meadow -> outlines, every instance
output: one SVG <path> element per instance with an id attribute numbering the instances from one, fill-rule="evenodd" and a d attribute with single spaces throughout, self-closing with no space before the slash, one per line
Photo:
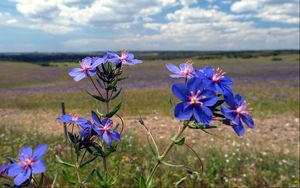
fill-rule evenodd
<path id="1" fill-rule="evenodd" d="M 256 187 L 299 187 L 299 147 L 299 53 L 294 53 L 288 54 L 284 53 L 266 56 L 252 56 L 248 58 L 222 56 L 217 58 L 207 58 L 191 57 L 194 63 L 194 67 L 201 68 L 205 66 L 221 67 L 234 81 L 234 90 L 245 97 L 253 110 L 252 114 L 256 124 L 256 129 L 248 130 L 243 138 L 237 137 L 230 127 L 223 125 L 207 134 L 199 130 L 188 130 L 185 134 L 189 143 L 199 153 L 204 165 L 204 173 L 198 176 L 189 173 L 189 170 L 166 167 L 158 169 L 154 183 L 158 187 L 172 186 L 183 177 L 187 177 L 179 186 L 186 187 L 235 187 L 239 186 Z M 65 102 L 67 112 L 79 114 L 90 119 L 90 109 L 103 108 L 85 92 L 93 90 L 92 85 L 86 80 L 76 83 L 67 74 L 69 68 L 78 66 L 77 62 L 64 61 L 64 62 L 55 61 L 44 64 L 2 60 L 0 64 L 0 139 L 0 163 L 4 162 L 6 157 L 10 156 L 14 157 L 23 145 L 35 146 L 39 143 L 49 143 L 49 150 L 45 159 L 47 164 L 46 183 L 51 184 L 55 174 L 59 174 L 56 186 L 71 185 L 63 183 L 62 169 L 55 161 L 55 154 L 67 160 L 69 151 L 64 142 L 62 125 L 54 119 L 61 115 L 60 103 Z M 155 161 L 147 144 L 144 131 L 138 123 L 138 118 L 143 118 L 146 124 L 158 141 L 160 150 L 164 149 L 171 136 L 175 134 L 180 123 L 173 118 L 173 108 L 172 104 L 177 102 L 170 92 L 170 86 L 174 83 L 174 79 L 169 78 L 169 73 L 164 65 L 168 63 L 178 64 L 186 62 L 184 58 L 166 60 L 145 60 L 143 64 L 124 68 L 125 75 L 129 76 L 121 85 L 123 92 L 121 96 L 123 103 L 120 113 L 125 119 L 125 130 L 119 150 L 111 158 L 109 167 L 118 178 L 114 180 L 118 186 L 128 187 L 133 185 L 138 186 L 136 179 L 146 174 Z M 199 164 L 190 151 L 178 146 L 168 157 L 169 161 L 176 163 L 184 162 L 195 169 L 199 169 Z M 96 160 L 93 165 L 101 168 L 102 162 Z M 92 170 L 87 168 L 81 173 L 86 175 Z M 75 175 L 71 170 L 65 169 L 71 176 Z"/>

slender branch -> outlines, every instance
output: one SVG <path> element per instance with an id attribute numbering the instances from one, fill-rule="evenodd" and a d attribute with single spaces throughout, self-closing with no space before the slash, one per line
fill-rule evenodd
<path id="1" fill-rule="evenodd" d="M 87 152 L 87 150 L 85 150 L 83 155 L 81 159 L 79 164 L 81 165 L 84 158 Z"/>
<path id="2" fill-rule="evenodd" d="M 121 121 L 121 127 L 122 125 L 120 133 L 121 136 L 124 130 L 124 125 L 125 125 L 123 120 L 120 115 L 116 114 L 115 114 Z"/>
<path id="3" fill-rule="evenodd" d="M 97 91 L 100 96 L 103 97 L 100 91 L 96 85 L 94 81 L 90 75 L 88 73 L 87 76 L 90 80 L 92 83 L 94 87 Z"/>
<path id="4" fill-rule="evenodd" d="M 151 139 L 154 145 L 158 155 L 159 157 L 159 150 L 155 140 L 151 132 L 146 126 L 147 125 L 141 125 L 146 129 L 148 136 L 150 136 Z"/>
<path id="5" fill-rule="evenodd" d="M 149 176 L 146 181 L 146 185 L 149 185 L 150 181 L 152 180 L 153 176 L 155 173 L 157 169 L 168 153 L 172 148 L 175 144 L 175 142 L 174 141 L 170 141 L 172 142 L 168 145 L 166 149 L 161 156 L 160 155 L 157 162 L 151 171 Z M 174 138 L 176 140 L 177 140 L 188 126 L 188 124 L 189 122 L 185 123 L 184 123 L 183 127 L 181 129 Z"/>
<path id="6" fill-rule="evenodd" d="M 201 175 L 202 175 L 204 170 L 204 166 L 202 161 L 200 157 L 197 153 L 192 147 L 185 143 L 184 142 L 185 146 L 186 146 L 192 151 L 199 161 L 201 166 Z"/>

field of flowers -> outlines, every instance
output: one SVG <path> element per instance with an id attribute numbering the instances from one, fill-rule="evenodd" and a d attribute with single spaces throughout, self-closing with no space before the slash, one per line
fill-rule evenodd
<path id="1" fill-rule="evenodd" d="M 203 164 L 203 173 L 201 174 L 201 164 L 188 148 L 176 147 L 167 155 L 167 160 L 175 164 L 183 163 L 193 169 L 197 169 L 199 175 L 188 168 L 177 168 L 167 167 L 158 169 L 153 182 L 153 186 L 212 187 L 234 187 L 238 186 L 259 187 L 299 187 L 299 90 L 299 54 L 283 55 L 245 59 L 237 58 L 228 58 L 204 60 L 192 59 L 195 67 L 201 68 L 205 66 L 221 67 L 232 79 L 234 83 L 233 89 L 245 97 L 253 110 L 251 114 L 255 121 L 255 129 L 246 129 L 245 137 L 239 138 L 230 127 L 222 125 L 218 130 L 208 130 L 209 134 L 199 130 L 187 130 L 184 134 L 188 143 L 198 154 Z M 59 156 L 65 161 L 71 160 L 70 149 L 64 141 L 62 124 L 55 119 L 61 115 L 60 103 L 65 101 L 67 113 L 75 113 L 86 118 L 90 118 L 90 111 L 97 108 L 104 110 L 86 91 L 93 91 L 93 85 L 86 80 L 76 83 L 67 74 L 69 68 L 78 66 L 77 62 L 59 62 L 51 63 L 47 66 L 20 62 L 8 62 L 2 61 L 0 65 L 0 131 L 0 164 L 4 163 L 7 157 L 16 157 L 20 148 L 25 145 L 36 147 L 40 143 L 48 143 L 48 151 L 44 158 L 47 168 L 43 184 L 50 186 L 54 182 L 53 186 L 74 186 L 77 178 L 72 168 L 64 167 L 59 164 L 54 156 Z M 143 119 L 157 141 L 160 151 L 167 147 L 171 135 L 175 134 L 181 123 L 173 117 L 173 108 L 172 104 L 179 101 L 172 96 L 171 87 L 175 81 L 169 77 L 170 72 L 165 68 L 166 64 L 171 63 L 177 65 L 184 62 L 184 58 L 174 60 L 148 60 L 136 66 L 124 67 L 124 74 L 130 78 L 120 83 L 123 90 L 118 101 L 113 101 L 112 106 L 117 105 L 119 101 L 124 101 L 119 114 L 124 117 L 125 126 L 121 141 L 116 153 L 111 154 L 108 166 L 112 177 L 103 186 L 112 185 L 129 187 L 133 185 L 142 187 L 142 177 L 146 177 L 150 169 L 156 162 L 147 143 L 146 132 L 139 123 L 139 118 Z M 80 173 L 82 177 L 89 178 L 89 182 L 97 182 L 103 176 L 102 172 L 97 176 L 89 176 L 94 168 L 103 169 L 102 160 L 94 160 L 90 165 L 82 169 Z M 0 177 L 0 185 L 11 181 Z"/>

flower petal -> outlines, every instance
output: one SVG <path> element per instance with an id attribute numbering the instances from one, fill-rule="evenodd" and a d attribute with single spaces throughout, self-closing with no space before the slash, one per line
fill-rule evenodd
<path id="1" fill-rule="evenodd" d="M 72 116 L 67 114 L 63 115 L 56 119 L 58 120 L 65 123 L 70 123 L 72 120 Z"/>
<path id="2" fill-rule="evenodd" d="M 70 69 L 68 74 L 73 77 L 77 76 L 78 74 L 82 73 L 82 70 L 84 69 L 78 68 L 74 68 Z"/>
<path id="3" fill-rule="evenodd" d="M 185 106 L 185 102 L 182 102 L 177 104 L 174 110 L 174 115 L 177 119 L 182 120 L 190 120 L 192 116 L 193 110 L 191 106 L 187 107 Z"/>
<path id="4" fill-rule="evenodd" d="M 93 122 L 97 124 L 97 125 L 101 125 L 102 127 L 102 123 L 99 118 L 95 112 L 92 112 L 92 116 Z"/>
<path id="5" fill-rule="evenodd" d="M 212 78 L 215 73 L 215 69 L 211 67 L 205 67 L 204 66 L 203 71 L 206 76 L 207 77 Z"/>
<path id="6" fill-rule="evenodd" d="M 37 174 L 42 173 L 46 171 L 46 166 L 43 160 L 39 160 L 35 162 L 34 162 L 32 166 L 32 172 L 33 174 Z"/>
<path id="7" fill-rule="evenodd" d="M 118 132 L 114 131 L 110 131 L 110 135 L 112 138 L 113 139 L 117 141 L 120 141 L 120 134 Z"/>
<path id="8" fill-rule="evenodd" d="M 243 136 L 245 132 L 244 129 L 243 125 L 240 123 L 232 126 L 234 130 L 237 134 L 237 135 L 241 137 L 242 136 Z"/>
<path id="9" fill-rule="evenodd" d="M 239 94 L 236 94 L 234 98 L 235 100 L 235 104 L 236 102 L 237 106 L 241 106 L 244 102 L 243 96 L 242 98 Z"/>
<path id="10" fill-rule="evenodd" d="M 24 168 L 23 167 L 23 166 L 18 163 L 14 163 L 10 165 L 7 170 L 7 176 L 12 177 L 16 176 L 17 175 L 22 172 Z"/>
<path id="11" fill-rule="evenodd" d="M 237 108 L 237 105 L 234 98 L 234 97 L 233 93 L 232 95 L 225 95 L 224 97 L 225 101 L 229 106 L 233 108 Z"/>
<path id="12" fill-rule="evenodd" d="M 93 58 L 92 69 L 94 69 L 100 65 L 104 63 L 105 63 L 105 59 L 99 57 L 95 57 Z"/>
<path id="13" fill-rule="evenodd" d="M 228 108 L 224 106 L 221 106 L 221 111 L 224 116 L 228 119 L 232 121 L 234 121 L 236 119 L 237 115 L 237 113 L 236 113 L 231 109 Z"/>
<path id="14" fill-rule="evenodd" d="M 251 116 L 247 114 L 243 114 L 242 116 L 241 114 L 241 117 L 244 123 L 247 124 L 248 127 L 250 128 L 254 128 L 254 122 Z"/>
<path id="15" fill-rule="evenodd" d="M 193 109 L 193 113 L 195 118 L 197 122 L 202 122 L 200 123 L 207 124 L 207 126 L 210 122 L 213 116 L 213 114 L 210 109 L 205 106 L 197 106 Z"/>
<path id="16" fill-rule="evenodd" d="M 33 160 L 35 160 L 35 161 L 40 159 L 43 158 L 46 153 L 47 149 L 47 145 L 45 144 L 41 144 L 37 146 L 34 151 L 33 156 Z"/>
<path id="17" fill-rule="evenodd" d="M 108 134 L 107 133 L 103 133 L 102 137 L 105 143 L 110 146 L 112 145 L 112 141 Z"/>
<path id="18" fill-rule="evenodd" d="M 25 146 L 21 148 L 18 155 L 18 158 L 22 161 L 28 158 L 31 158 L 32 156 L 32 148 L 28 146 Z"/>
<path id="19" fill-rule="evenodd" d="M 215 93 L 215 92 L 208 90 L 203 90 L 201 93 L 202 98 L 204 96 L 206 97 L 200 101 L 206 106 L 213 106 L 218 100 L 218 98 L 216 94 Z"/>
<path id="20" fill-rule="evenodd" d="M 187 99 L 187 95 L 189 95 L 189 93 L 186 86 L 184 85 L 186 84 L 181 83 L 177 83 L 172 86 L 172 91 L 175 96 L 182 101 L 186 101 Z"/>
<path id="21" fill-rule="evenodd" d="M 203 86 L 202 88 L 202 83 L 201 79 L 200 79 L 196 77 L 195 77 L 193 78 L 192 78 L 188 81 L 187 86 L 187 87 L 189 91 L 194 91 L 192 92 L 197 93 L 198 90 L 202 90 Z"/>
<path id="22" fill-rule="evenodd" d="M 31 170 L 30 169 L 26 169 L 28 170 L 25 170 L 21 173 L 20 173 L 16 176 L 14 180 L 14 184 L 18 186 L 20 185 L 30 178 L 31 174 Z"/>
<path id="23" fill-rule="evenodd" d="M 86 74 L 85 73 L 81 73 L 79 74 L 72 79 L 77 82 L 83 79 L 84 77 L 85 79 Z"/>
<path id="24" fill-rule="evenodd" d="M 176 66 L 172 64 L 166 64 L 166 68 L 170 71 L 174 73 L 176 73 L 180 72 L 179 68 Z"/>

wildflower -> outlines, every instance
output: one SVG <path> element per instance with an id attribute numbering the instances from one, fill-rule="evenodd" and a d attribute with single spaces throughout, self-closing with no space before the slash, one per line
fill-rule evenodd
<path id="1" fill-rule="evenodd" d="M 224 95 L 230 95 L 232 94 L 232 90 L 231 88 L 232 82 L 230 78 L 226 76 L 224 76 L 225 72 L 218 68 L 217 70 L 211 67 L 205 67 L 204 69 L 200 70 L 196 70 L 196 76 L 205 81 L 205 86 L 208 88 L 221 93 Z"/>
<path id="2" fill-rule="evenodd" d="M 41 160 L 45 154 L 47 149 L 47 145 L 45 144 L 41 144 L 37 146 L 32 155 L 32 148 L 28 146 L 22 147 L 18 155 L 19 161 L 12 164 L 11 164 L 7 170 L 7 175 L 10 177 L 15 177 L 14 180 L 14 184 L 18 186 L 25 182 L 26 181 L 30 178 L 32 174 L 37 174 L 45 172 L 46 168 L 46 166 L 43 160 Z"/>
<path id="3" fill-rule="evenodd" d="M 88 75 L 89 76 L 94 76 L 92 75 L 96 74 L 96 68 L 100 65 L 104 63 L 105 63 L 105 59 L 97 57 L 85 57 L 80 63 L 81 68 L 74 68 L 70 69 L 69 74 L 69 75 L 73 77 L 74 81 L 79 81 Z"/>
<path id="4" fill-rule="evenodd" d="M 116 54 L 111 52 L 107 52 L 104 57 L 106 58 L 108 62 L 111 62 L 117 64 L 117 65 L 121 63 L 122 64 L 133 65 L 137 64 L 142 63 L 142 61 L 137 59 L 134 59 L 134 55 L 125 50 L 122 50 L 121 52 L 121 56 L 120 56 Z"/>
<path id="5" fill-rule="evenodd" d="M 249 114 L 248 106 L 245 101 L 241 96 L 237 94 L 238 95 L 232 96 L 225 96 L 225 100 L 229 107 L 221 106 L 221 111 L 226 118 L 232 121 L 233 125 L 232 126 L 234 130 L 237 134 L 239 136 L 243 136 L 244 134 L 244 128 L 242 122 L 242 121 L 251 128 L 254 128 L 254 122 L 252 118 Z"/>
<path id="6" fill-rule="evenodd" d="M 189 61 L 186 62 L 186 63 L 178 65 L 180 66 L 178 67 L 172 64 L 168 64 L 166 65 L 167 69 L 173 73 L 173 74 L 170 75 L 170 77 L 175 78 L 190 78 L 194 77 L 195 73 L 194 69 L 191 62 Z"/>
<path id="7" fill-rule="evenodd" d="M 105 118 L 101 121 L 98 117 L 93 111 L 92 114 L 92 118 L 94 122 L 93 126 L 93 130 L 97 133 L 97 135 L 101 137 L 107 145 L 111 146 L 112 144 L 112 139 L 116 141 L 120 141 L 120 134 L 114 130 L 113 129 L 113 123 L 111 119 Z"/>
<path id="8" fill-rule="evenodd" d="M 90 124 L 89 120 L 86 119 L 78 116 L 74 114 L 72 115 L 66 114 L 56 119 L 58 120 L 65 123 L 80 125 L 83 129 L 84 128 L 88 126 L 88 124 Z"/>
<path id="9" fill-rule="evenodd" d="M 187 85 L 180 83 L 174 84 L 172 87 L 172 91 L 175 96 L 182 101 L 175 106 L 174 113 L 175 117 L 180 120 L 190 120 L 193 115 L 197 122 L 200 122 L 204 124 L 209 124 L 213 116 L 212 111 L 207 106 L 212 106 L 217 102 L 218 98 L 215 92 L 203 88 L 202 80 L 197 78 L 193 78 L 188 81 Z"/>

